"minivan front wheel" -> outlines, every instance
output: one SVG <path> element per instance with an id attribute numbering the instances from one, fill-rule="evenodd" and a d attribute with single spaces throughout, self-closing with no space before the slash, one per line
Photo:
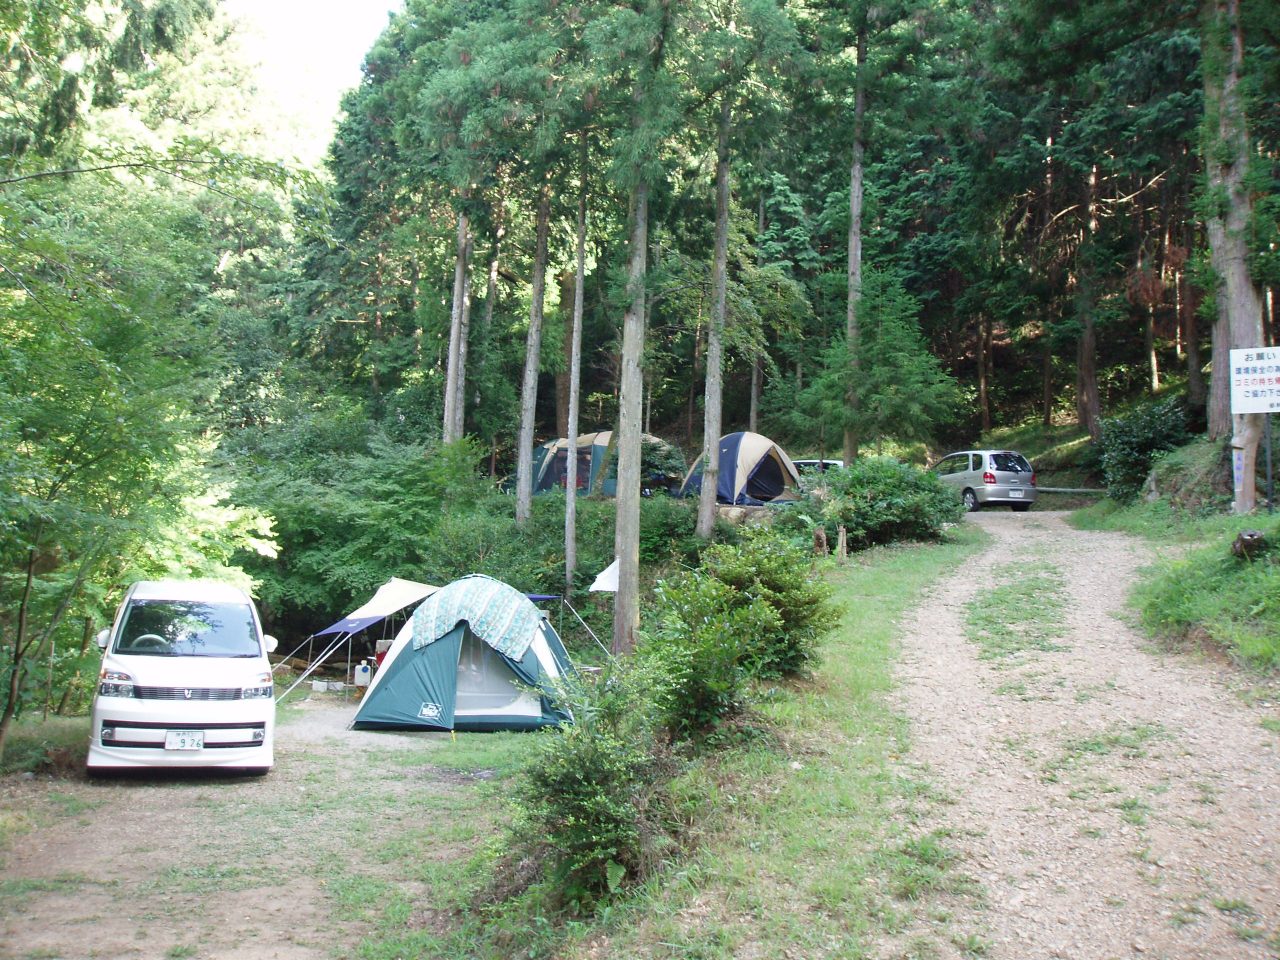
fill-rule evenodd
<path id="1" fill-rule="evenodd" d="M 963 493 L 962 497 L 965 508 L 968 512 L 975 512 L 979 509 L 979 505 L 975 492 L 970 489 L 965 489 Z"/>

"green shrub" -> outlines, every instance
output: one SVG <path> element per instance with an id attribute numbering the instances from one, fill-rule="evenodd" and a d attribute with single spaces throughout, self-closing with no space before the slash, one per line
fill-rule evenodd
<path id="1" fill-rule="evenodd" d="M 832 601 L 832 588 L 814 573 L 808 546 L 786 538 L 765 527 L 746 530 L 740 544 L 715 544 L 703 551 L 700 572 L 732 588 L 737 607 L 745 608 L 762 601 L 777 613 L 777 628 L 768 628 L 769 619 L 753 615 L 749 620 L 756 629 L 744 637 L 746 667 L 753 676 L 764 678 L 794 675 L 804 670 L 812 656 L 819 636 L 834 626 L 839 613 Z"/>
<path id="2" fill-rule="evenodd" d="M 783 627 L 778 613 L 765 599 L 744 597 L 732 586 L 703 572 L 683 572 L 655 585 L 657 629 L 643 639 L 637 655 L 651 659 L 670 679 L 673 691 L 661 720 L 674 740 L 695 738 L 713 731 L 723 721 L 741 710 L 745 686 L 751 674 L 748 664 L 750 654 L 761 646 L 761 638 L 778 636 Z"/>
<path id="3" fill-rule="evenodd" d="M 821 482 L 807 490 L 800 501 L 779 515 L 776 526 L 782 530 L 811 537 L 814 527 L 823 526 L 830 545 L 835 546 L 840 526 L 845 526 L 850 549 L 902 541 L 925 541 L 937 539 L 947 524 L 960 521 L 964 509 L 953 491 L 943 485 L 934 473 L 885 457 L 862 457 L 846 468 L 826 471 L 822 476 Z"/>
<path id="4" fill-rule="evenodd" d="M 1144 406 L 1124 416 L 1105 419 L 1101 422 L 1100 465 L 1109 496 L 1120 501 L 1131 501 L 1141 489 L 1157 455 L 1186 443 L 1190 438 L 1185 407 L 1181 398 L 1171 397 L 1162 401 Z"/>
<path id="5" fill-rule="evenodd" d="M 595 680 L 581 679 L 567 683 L 561 695 L 574 714 L 574 724 L 545 733 L 515 788 L 516 816 L 509 835 L 513 854 L 507 865 L 516 865 L 528 854 L 545 865 L 546 879 L 557 905 L 583 909 L 618 889 L 621 884 L 645 878 L 668 853 L 673 843 L 665 788 L 677 771 L 673 756 L 664 748 L 657 719 L 669 709 L 670 687 L 660 658 L 620 658 Z"/>

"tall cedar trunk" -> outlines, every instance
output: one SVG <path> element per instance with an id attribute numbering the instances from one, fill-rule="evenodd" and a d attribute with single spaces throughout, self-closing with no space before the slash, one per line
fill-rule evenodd
<path id="1" fill-rule="evenodd" d="M 529 325 L 521 397 L 521 409 L 517 456 L 517 488 L 515 517 L 518 526 L 525 527 L 531 515 L 532 487 L 532 458 L 542 331 L 550 209 L 550 181 L 544 178 L 539 192 Z"/>
<path id="2" fill-rule="evenodd" d="M 16 715 L 23 672 L 25 668 L 24 658 L 29 646 L 27 635 L 29 631 L 29 612 L 31 597 L 33 591 L 36 562 L 36 549 L 28 549 L 25 583 L 19 606 L 6 686 L 6 701 L 0 716 L 0 762 L 4 757 L 8 736 Z"/>
<path id="3" fill-rule="evenodd" d="M 643 390 L 642 364 L 646 321 L 646 290 L 648 227 L 648 184 L 642 180 L 633 190 L 631 201 L 631 233 L 629 245 L 628 286 L 630 301 L 624 316 L 619 395 L 619 422 L 616 434 L 618 457 L 616 500 L 615 555 L 619 564 L 618 588 L 615 599 L 612 649 L 615 654 L 626 654 L 634 650 L 639 622 L 639 527 L 641 448 L 640 422 Z"/>
<path id="4" fill-rule="evenodd" d="M 1053 389 L 1052 363 L 1053 357 L 1051 338 L 1046 327 L 1043 337 L 1042 366 L 1042 424 L 1046 427 L 1052 426 L 1052 420 L 1054 400 Z"/>
<path id="5" fill-rule="evenodd" d="M 374 360 L 370 365 L 370 390 L 373 396 L 376 408 L 381 409 L 381 396 L 382 392 L 380 378 L 378 357 L 383 337 L 383 318 L 381 306 L 382 278 L 382 257 L 377 258 L 378 265 L 375 271 L 375 278 L 374 282 L 377 300 L 373 315 L 373 328 Z"/>
<path id="6" fill-rule="evenodd" d="M 992 426 L 990 395 L 990 375 L 991 365 L 989 359 L 989 353 L 991 349 L 991 322 L 988 315 L 984 314 L 979 316 L 978 345 L 978 396 L 981 421 L 981 428 L 984 433 L 990 431 Z"/>
<path id="7" fill-rule="evenodd" d="M 465 291 L 467 283 L 467 267 L 466 258 L 469 245 L 469 226 L 465 209 L 459 212 L 458 220 L 455 267 L 449 343 L 446 365 L 446 377 L 442 431 L 442 439 L 445 444 L 460 438 L 454 432 L 456 421 L 454 406 L 457 400 L 457 384 L 459 373 L 461 328 L 463 319 Z"/>
<path id="8" fill-rule="evenodd" d="M 584 313 L 585 259 L 589 147 L 586 131 L 580 134 L 580 174 L 581 178 L 578 207 L 575 268 L 572 300 L 573 306 L 570 336 L 569 381 L 567 420 L 565 434 L 570 444 L 570 455 L 567 465 L 565 531 L 565 595 L 572 597 L 576 565 L 576 524 L 579 415 L 583 317 Z"/>
<path id="9" fill-rule="evenodd" d="M 1149 371 L 1149 387 L 1152 394 L 1160 391 L 1160 381 L 1159 364 L 1156 346 L 1155 333 L 1155 309 L 1153 305 L 1147 303 L 1144 307 L 1144 349 L 1147 359 Z"/>
<path id="10" fill-rule="evenodd" d="M 1202 355 L 1200 349 L 1200 334 L 1198 320 L 1200 297 L 1189 281 L 1185 265 L 1178 270 L 1176 282 L 1178 318 L 1181 327 L 1185 356 L 1188 402 L 1191 407 L 1207 416 L 1208 393 L 1204 377 Z M 1183 237 L 1181 245 L 1184 252 L 1192 249 L 1194 238 L 1192 225 L 1186 222 L 1183 226 Z"/>
<path id="11" fill-rule="evenodd" d="M 1043 318 L 1042 393 L 1042 422 L 1045 427 L 1052 426 L 1053 407 L 1054 403 L 1052 370 L 1053 352 L 1051 329 L 1051 320 L 1046 310 Z M 1045 179 L 1044 200 L 1042 207 L 1042 218 L 1050 218 L 1053 207 L 1054 170 L 1054 138 L 1051 134 L 1046 140 Z"/>
<path id="12" fill-rule="evenodd" d="M 570 394 L 572 389 L 570 372 L 572 356 L 572 346 L 569 328 L 571 320 L 568 316 L 569 309 L 574 300 L 574 290 L 576 275 L 573 271 L 567 270 L 561 272 L 557 279 L 560 292 L 560 314 L 563 325 L 562 347 L 563 361 L 562 369 L 555 375 L 556 436 L 561 437 L 568 437 L 569 411 Z"/>
<path id="13" fill-rule="evenodd" d="M 1249 271 L 1247 234 L 1252 215 L 1252 201 L 1246 181 L 1249 159 L 1247 119 L 1239 86 L 1244 52 L 1238 0 L 1206 0 L 1206 21 L 1202 34 L 1208 140 L 1204 152 L 1210 194 L 1215 206 L 1206 223 L 1211 259 L 1218 279 L 1219 324 L 1224 326 L 1223 336 L 1214 336 L 1213 377 L 1215 403 L 1211 404 L 1210 435 L 1224 434 L 1222 419 L 1230 404 L 1218 407 L 1219 385 L 1227 386 L 1230 350 L 1262 345 L 1262 303 Z M 1263 414 L 1244 414 L 1231 416 L 1234 479 L 1234 510 L 1238 513 L 1252 512 L 1256 505 L 1256 475 L 1258 447 L 1263 431 Z"/>
<path id="14" fill-rule="evenodd" d="M 862 221 L 864 193 L 864 122 L 866 102 L 866 60 L 867 28 L 865 20 L 859 24 L 856 42 L 856 63 L 852 159 L 850 171 L 850 218 L 848 240 L 846 341 L 849 354 L 850 374 L 850 387 L 846 394 L 850 418 L 856 418 L 858 409 L 857 382 L 860 368 L 859 315 L 862 280 Z M 845 464 L 851 464 L 857 459 L 859 442 L 858 430 L 852 423 L 844 429 L 843 452 Z"/>
<path id="15" fill-rule="evenodd" d="M 1098 390 L 1096 365 L 1097 347 L 1094 312 L 1095 306 L 1092 297 L 1092 288 L 1082 293 L 1079 308 L 1081 312 L 1081 331 L 1077 344 L 1077 415 L 1079 423 L 1095 441 L 1101 438 L 1100 413 L 1100 400 Z M 1086 280 L 1085 287 L 1091 282 Z"/>
<path id="16" fill-rule="evenodd" d="M 500 194 L 497 206 L 497 215 L 494 240 L 490 255 L 488 266 L 484 307 L 481 318 L 480 342 L 483 346 L 491 343 L 494 313 L 498 294 L 498 280 L 503 239 L 505 235 L 505 227 L 503 218 L 504 194 Z M 496 458 L 496 436 L 493 441 L 493 453 Z M 496 465 L 491 464 L 491 475 L 496 469 Z"/>
<path id="17" fill-rule="evenodd" d="M 468 236 L 465 254 L 467 274 L 463 287 L 462 312 L 458 336 L 457 361 L 457 373 L 454 383 L 454 401 L 452 407 L 453 422 L 451 435 L 458 440 L 465 435 L 466 383 L 466 374 L 469 350 L 470 322 L 472 302 L 470 276 L 470 265 L 474 242 L 472 237 Z"/>
<path id="18" fill-rule="evenodd" d="M 1265 345 L 1272 346 L 1276 345 L 1275 316 L 1275 287 L 1268 287 L 1266 291 L 1263 321 L 1263 332 Z"/>
<path id="19" fill-rule="evenodd" d="M 758 432 L 758 417 L 763 375 L 762 359 L 759 355 L 755 355 L 752 361 L 749 398 L 748 431 L 753 432 Z M 763 237 L 766 225 L 766 214 L 765 195 L 762 189 L 758 201 L 757 238 Z M 763 264 L 763 251 L 757 246 L 757 265 Z"/>
<path id="20" fill-rule="evenodd" d="M 732 116 L 730 98 L 726 92 L 721 106 L 716 171 L 716 219 L 712 283 L 712 315 L 708 333 L 703 440 L 703 477 L 696 529 L 697 536 L 705 540 L 711 539 L 716 517 L 716 495 L 719 473 L 719 441 L 722 430 L 722 399 L 723 335 L 726 317 L 727 285 L 727 256 L 730 189 L 729 178 L 729 139 Z"/>
<path id="21" fill-rule="evenodd" d="M 1079 425 L 1096 441 L 1101 438 L 1100 401 L 1097 380 L 1096 293 L 1094 286 L 1091 243 L 1098 230 L 1096 203 L 1097 167 L 1093 166 L 1089 174 L 1087 192 L 1087 232 L 1081 239 L 1077 252 L 1077 307 L 1081 329 L 1077 344 L 1077 413 Z"/>
<path id="22" fill-rule="evenodd" d="M 703 329 L 704 317 L 704 298 L 701 292 L 699 296 L 697 317 L 695 322 L 694 353 L 686 406 L 685 443 L 687 447 L 691 447 L 695 431 L 695 420 L 698 382 L 700 377 L 704 377 L 704 333 Z"/>

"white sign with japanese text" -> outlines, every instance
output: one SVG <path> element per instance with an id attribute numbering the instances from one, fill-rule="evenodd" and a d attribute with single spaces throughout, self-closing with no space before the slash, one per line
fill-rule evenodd
<path id="1" fill-rule="evenodd" d="M 1257 347 L 1244 349 L 1231 349 L 1230 354 L 1230 405 L 1232 414 L 1265 413 L 1280 413 L 1280 347 Z"/>

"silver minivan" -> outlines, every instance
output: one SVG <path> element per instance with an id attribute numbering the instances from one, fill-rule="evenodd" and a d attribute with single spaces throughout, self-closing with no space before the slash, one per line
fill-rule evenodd
<path id="1" fill-rule="evenodd" d="M 262 775 L 273 766 L 274 690 L 268 653 L 276 647 L 274 638 L 263 634 L 257 610 L 249 596 L 235 586 L 209 581 L 144 581 L 133 584 L 122 601 L 112 627 L 97 635 L 103 654 L 99 685 L 93 702 L 87 767 L 90 773 L 141 767 L 232 767 Z"/>
<path id="2" fill-rule="evenodd" d="M 1006 504 L 1018 512 L 1029 510 L 1036 498 L 1036 478 L 1032 466 L 1019 452 L 1007 450 L 970 450 L 953 453 L 939 461 L 931 468 L 943 483 L 956 489 L 960 494 L 967 510 L 974 511 L 988 504 Z"/>

